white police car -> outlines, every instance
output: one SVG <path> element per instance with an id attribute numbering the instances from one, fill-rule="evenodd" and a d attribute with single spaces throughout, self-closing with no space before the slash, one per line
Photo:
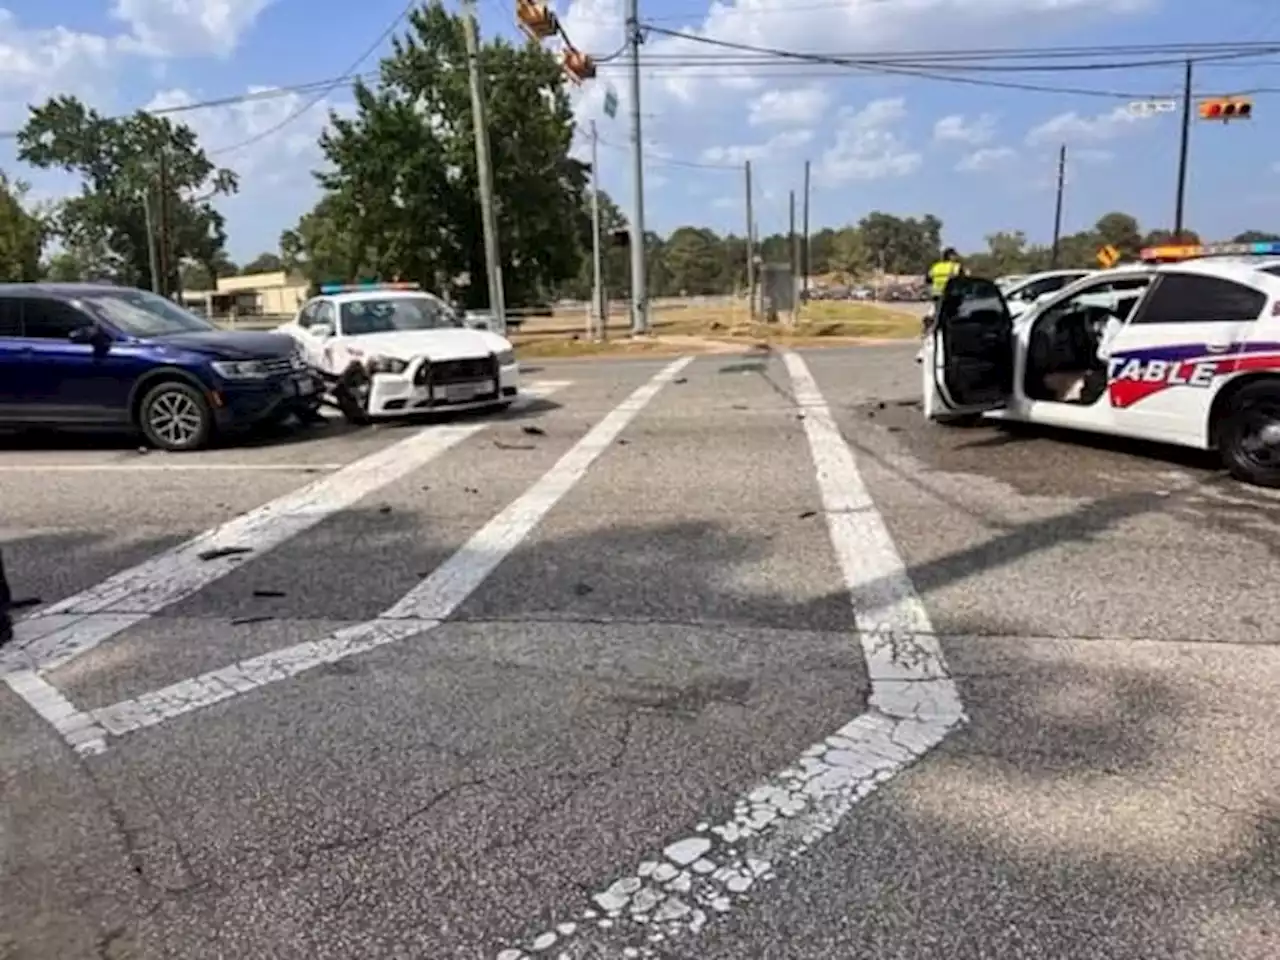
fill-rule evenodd
<path id="1" fill-rule="evenodd" d="M 460 315 L 444 301 L 409 283 L 322 286 L 319 296 L 305 303 L 291 322 L 277 329 L 294 337 L 302 347 L 308 361 L 326 383 L 328 398 L 353 422 L 431 412 L 507 406 L 518 396 L 520 371 L 510 341 L 487 330 L 469 329 Z"/>
<path id="2" fill-rule="evenodd" d="M 940 423 L 980 415 L 1219 451 L 1228 471 L 1238 479 L 1262 486 L 1280 487 L 1280 260 L 1280 242 L 1149 249 L 1141 253 L 1144 262 L 1092 273 L 1015 318 L 995 282 L 969 276 L 952 279 L 941 299 L 937 326 L 925 345 L 924 413 Z"/>

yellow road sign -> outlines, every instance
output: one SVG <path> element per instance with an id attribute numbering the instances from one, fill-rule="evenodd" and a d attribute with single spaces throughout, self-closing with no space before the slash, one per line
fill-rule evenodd
<path id="1" fill-rule="evenodd" d="M 1104 268 L 1109 268 L 1115 265 L 1120 259 L 1120 252 L 1112 245 L 1105 245 L 1098 250 L 1096 256 L 1097 262 Z"/>

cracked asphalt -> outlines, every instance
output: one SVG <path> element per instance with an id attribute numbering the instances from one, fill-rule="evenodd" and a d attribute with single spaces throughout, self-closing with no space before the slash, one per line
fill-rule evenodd
<path id="1" fill-rule="evenodd" d="M 77 755 L 29 705 L 0 683 L 0 959 L 15 960 L 494 958 L 509 945 L 578 918 L 591 898 L 703 823 L 732 819 L 738 801 L 865 710 L 869 687 L 850 597 L 831 545 L 808 445 L 783 361 L 767 355 L 699 358 L 653 398 L 447 620 L 427 633 L 330 663 L 112 740 L 102 755 Z M 1274 717 L 1280 674 L 1272 612 L 1280 568 L 1280 498 L 1233 484 L 1204 456 L 1045 432 L 938 428 L 920 422 L 913 346 L 803 352 L 938 635 L 970 721 L 843 816 L 833 830 L 689 939 L 651 947 L 664 960 L 1216 958 L 1272 960 L 1280 954 L 1280 741 Z M 81 710 L 94 710 L 375 617 L 456 554 L 668 360 L 541 363 L 526 379 L 565 381 L 558 390 L 107 641 L 46 677 Z M 107 438 L 0 439 L 0 537 L 16 594 L 52 603 L 406 437 L 404 426 L 357 431 L 331 423 L 308 433 L 171 460 Z"/>

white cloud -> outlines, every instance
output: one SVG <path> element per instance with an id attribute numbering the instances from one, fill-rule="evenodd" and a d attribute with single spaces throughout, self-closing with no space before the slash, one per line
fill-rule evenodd
<path id="1" fill-rule="evenodd" d="M 935 142 L 957 142 L 976 146 L 990 142 L 994 138 L 996 119 L 993 114 L 985 113 L 975 118 L 972 122 L 966 122 L 964 115 L 956 114 L 944 117 L 935 124 L 933 134 Z"/>
<path id="2" fill-rule="evenodd" d="M 163 57 L 207 55 L 226 57 L 232 53 L 243 35 L 274 0 L 115 0 L 110 11 L 113 17 L 129 26 L 132 38 L 140 52 Z"/>
<path id="3" fill-rule="evenodd" d="M 1017 160 L 1018 154 L 1012 147 L 988 147 L 976 150 L 963 157 L 956 166 L 956 171 L 967 172 L 990 172 L 1007 169 Z"/>
<path id="4" fill-rule="evenodd" d="M 810 126 L 818 120 L 830 103 L 830 96 L 826 90 L 817 84 L 788 90 L 770 90 L 753 100 L 748 109 L 748 122 L 754 126 L 786 124 L 800 126 Z"/>
<path id="5" fill-rule="evenodd" d="M 771 159 L 811 142 L 813 135 L 812 130 L 789 130 L 776 135 L 764 143 L 748 145 L 724 146 L 716 146 L 705 149 L 701 155 L 702 162 L 712 164 L 723 164 L 727 166 L 741 165 L 748 161 L 756 162 L 765 159 Z"/>
<path id="6" fill-rule="evenodd" d="M 1068 144 L 1101 142 L 1117 138 L 1138 129 L 1142 124 L 1150 122 L 1152 115 L 1132 113 L 1126 106 L 1119 106 L 1110 111 L 1090 117 L 1081 116 L 1076 110 L 1060 114 L 1031 129 L 1026 136 L 1026 143 L 1033 146 L 1062 143 Z"/>
<path id="7" fill-rule="evenodd" d="M 20 126 L 27 120 L 26 103 L 41 102 L 55 94 L 66 94 L 99 98 L 105 90 L 109 91 L 114 80 L 114 69 L 120 53 L 120 40 L 58 27 L 46 29 L 25 29 L 11 11 L 0 8 L 0 120 L 5 128 Z"/>
<path id="8" fill-rule="evenodd" d="M 1068 162 L 1076 162 L 1093 165 L 1099 165 L 1111 162 L 1114 158 L 1114 152 L 1109 150 L 1093 148 L 1077 148 L 1068 150 Z"/>
<path id="9" fill-rule="evenodd" d="M 820 184 L 831 186 L 857 180 L 872 180 L 907 176 L 919 169 L 922 162 L 921 153 L 911 150 L 893 129 L 906 118 L 905 104 L 901 97 L 873 101 L 858 112 L 846 107 L 841 112 L 834 145 L 824 153 L 814 173 Z"/>

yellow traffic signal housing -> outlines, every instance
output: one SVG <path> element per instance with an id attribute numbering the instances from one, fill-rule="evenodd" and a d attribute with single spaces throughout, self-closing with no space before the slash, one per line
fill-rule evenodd
<path id="1" fill-rule="evenodd" d="M 592 58 L 578 50 L 568 47 L 563 53 L 563 65 L 571 80 L 577 83 L 594 78 L 596 74 L 596 64 Z"/>
<path id="2" fill-rule="evenodd" d="M 559 30 L 559 23 L 555 13 L 551 11 L 545 3 L 534 2 L 534 0 L 517 0 L 516 9 L 519 27 L 532 39 L 538 41 L 549 38 L 557 34 Z"/>
<path id="3" fill-rule="evenodd" d="M 1252 114 L 1252 100 L 1248 98 L 1212 98 L 1200 101 L 1199 108 L 1200 119 L 1227 122 L 1237 119 L 1250 119 Z"/>

